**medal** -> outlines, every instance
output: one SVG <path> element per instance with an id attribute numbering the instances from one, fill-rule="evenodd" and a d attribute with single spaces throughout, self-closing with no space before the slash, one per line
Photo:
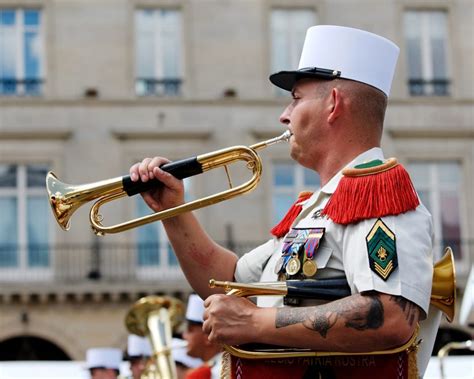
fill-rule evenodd
<path id="1" fill-rule="evenodd" d="M 308 259 L 304 262 L 303 267 L 303 272 L 306 277 L 311 277 L 315 275 L 317 271 L 317 266 L 315 262 L 312 260 Z"/>
<path id="2" fill-rule="evenodd" d="M 291 276 L 294 275 L 296 275 L 299 271 L 301 267 L 301 263 L 298 258 L 297 256 L 292 256 L 294 257 L 290 258 L 286 266 L 286 273 Z"/>

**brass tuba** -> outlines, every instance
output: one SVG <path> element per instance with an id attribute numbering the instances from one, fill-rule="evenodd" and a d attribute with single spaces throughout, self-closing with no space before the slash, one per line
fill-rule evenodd
<path id="1" fill-rule="evenodd" d="M 125 320 L 125 324 L 128 331 L 133 334 L 148 337 L 152 347 L 153 355 L 147 364 L 144 372 L 141 377 L 143 379 L 176 379 L 177 375 L 176 366 L 172 356 L 171 345 L 173 330 L 177 328 L 183 320 L 185 308 L 183 302 L 176 298 L 165 296 L 146 296 L 136 301 L 127 314 Z"/>

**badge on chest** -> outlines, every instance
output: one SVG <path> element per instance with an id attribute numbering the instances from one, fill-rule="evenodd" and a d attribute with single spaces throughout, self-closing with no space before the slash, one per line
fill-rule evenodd
<path id="1" fill-rule="evenodd" d="M 275 273 L 281 281 L 289 279 L 303 279 L 313 277 L 317 271 L 317 265 L 314 259 L 315 254 L 324 236 L 325 228 L 292 228 L 286 236 L 283 242 L 282 254 L 275 266 Z"/>

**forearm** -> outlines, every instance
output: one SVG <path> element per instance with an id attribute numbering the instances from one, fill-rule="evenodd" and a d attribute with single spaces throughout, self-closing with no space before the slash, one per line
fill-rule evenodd
<path id="1" fill-rule="evenodd" d="M 219 290 L 209 289 L 209 279 L 213 278 L 220 280 L 233 280 L 236 263 L 238 258 L 235 254 L 214 242 L 204 230 L 191 212 L 189 212 L 164 221 L 163 224 L 181 267 L 188 281 L 193 288 L 201 297 L 205 298 L 213 293 L 219 292 Z"/>
<path id="2" fill-rule="evenodd" d="M 419 315 L 418 307 L 405 299 L 383 294 L 372 294 L 368 296 L 355 295 L 320 306 L 299 308 L 292 308 L 288 307 L 268 309 L 260 308 L 255 314 L 256 320 L 255 325 L 259 325 L 258 336 L 258 342 L 286 346 L 308 348 L 318 351 L 334 351 L 359 352 L 389 349 L 400 346 L 408 340 L 414 332 Z"/>

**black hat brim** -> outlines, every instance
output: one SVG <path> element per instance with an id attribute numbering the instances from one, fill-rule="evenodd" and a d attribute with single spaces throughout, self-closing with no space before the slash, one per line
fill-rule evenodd
<path id="1" fill-rule="evenodd" d="M 292 90 L 296 82 L 304 78 L 309 78 L 331 80 L 341 76 L 341 72 L 340 71 L 324 69 L 313 67 L 311 68 L 307 68 L 294 71 L 281 71 L 270 75 L 269 79 L 271 83 L 278 87 L 288 91 Z"/>

